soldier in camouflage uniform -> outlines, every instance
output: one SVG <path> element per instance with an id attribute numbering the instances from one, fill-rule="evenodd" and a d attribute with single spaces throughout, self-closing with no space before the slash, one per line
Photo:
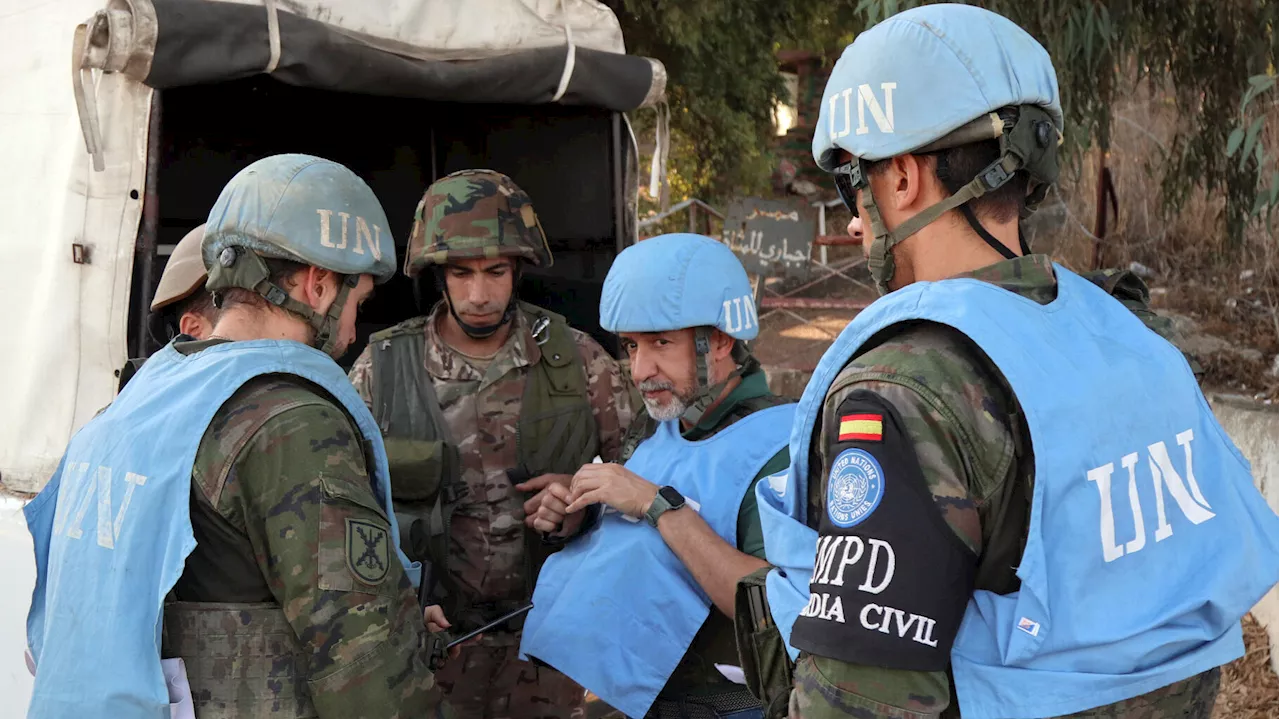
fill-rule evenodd
<path id="1" fill-rule="evenodd" d="M 135 602 L 121 600 L 121 617 L 95 615 L 99 621 L 120 623 L 152 598 L 165 597 L 161 637 L 146 626 L 138 632 L 148 644 L 160 638 L 161 656 L 184 661 L 197 717 L 225 717 L 420 717 L 441 714 L 445 708 L 430 666 L 441 645 L 429 632 L 405 567 L 393 547 L 385 460 L 376 426 L 333 359 L 354 339 L 356 310 L 375 286 L 394 275 L 394 248 L 381 207 L 369 188 L 346 167 L 305 155 L 279 155 L 255 162 L 230 181 L 211 212 L 202 252 L 212 270 L 207 284 L 221 310 L 211 337 L 200 342 L 184 336 L 151 358 L 114 404 L 81 431 L 87 437 L 106 425 L 111 445 L 134 445 L 128 467 L 146 471 L 116 516 L 112 574 L 123 582 L 119 590 L 99 586 L 108 603 L 130 592 L 143 592 Z M 32 638 L 38 663 L 37 683 L 58 673 L 57 632 L 75 632 L 57 608 L 65 581 L 32 607 L 48 614 L 47 630 Z M 100 695 L 76 711 L 64 686 L 33 701 L 33 716 L 157 716 L 139 701 L 109 710 Z M 174 577 L 145 591 L 137 587 L 151 580 L 145 545 L 165 546 L 167 516 L 187 517 L 167 505 L 146 505 L 168 485 L 190 521 L 172 537 L 163 573 Z M 100 530 L 97 547 L 81 542 L 49 556 L 69 576 L 81 574 L 70 563 L 83 556 L 91 572 L 106 545 Z M 145 415 L 208 406 L 203 418 L 162 422 L 146 436 L 131 436 L 131 428 L 152 421 Z M 122 657 L 105 661 L 110 696 L 129 693 L 126 671 L 138 661 Z M 45 492 L 51 499 L 76 489 L 74 462 Z M 334 242 L 342 231 L 325 221 L 339 212 L 355 226 L 351 244 Z M 98 494 L 110 513 L 110 493 L 99 471 Z M 424 615 L 440 628 L 448 626 L 437 606 Z M 169 387 L 159 383 L 176 371 L 191 374 Z M 67 455 L 97 452 L 74 443 Z M 164 397 L 150 398 L 156 387 L 166 387 Z M 65 541 L 54 523 L 54 542 Z M 127 646 L 126 637 L 104 643 Z M 152 441 L 162 446 L 147 456 Z"/>
<path id="2" fill-rule="evenodd" d="M 960 616 L 976 589 L 1003 596 L 1018 590 L 1036 476 L 1026 416 L 1005 377 L 974 341 L 952 327 L 923 320 L 887 326 L 834 368 L 814 424 L 795 430 L 812 436 L 808 457 L 806 522 L 825 539 L 881 530 L 891 518 L 893 527 L 869 542 L 898 546 L 897 569 L 878 585 L 872 579 L 879 547 L 855 566 L 860 587 L 814 574 L 811 599 L 790 635 L 800 649 L 790 686 L 781 651 L 773 654 L 772 686 L 754 686 L 776 700 L 790 689 L 789 716 L 817 719 L 851 716 L 920 719 L 960 714 L 948 660 L 951 636 L 933 637 L 934 658 L 921 661 L 919 652 L 934 624 L 904 632 L 902 609 L 895 630 L 886 606 L 916 601 L 921 617 Z M 882 295 L 920 281 L 970 277 L 1044 306 L 1059 296 L 1059 276 L 1048 256 L 1031 254 L 1018 232 L 1018 215 L 1033 207 L 1057 175 L 1055 152 L 1061 120 L 1052 68 L 1043 49 L 1010 22 L 974 7 L 938 5 L 907 12 L 866 33 L 846 51 L 828 86 L 813 152 L 824 169 L 835 174 L 842 198 L 855 215 L 848 232 L 862 241 Z M 1215 667 L 1161 688 L 1074 715 L 1103 718 L 1209 717 L 1218 690 L 1220 670 Z M 848 477 L 878 476 L 883 466 L 885 484 L 918 485 L 932 497 L 911 510 L 865 505 L 856 517 L 831 503 L 862 499 L 829 493 L 835 480 L 852 492 Z M 910 80 L 928 75 L 958 58 L 975 79 L 946 86 L 956 93 L 976 85 L 993 103 L 978 119 L 945 117 L 945 106 Z M 1130 273 L 1104 272 L 1088 276 L 1164 337 L 1170 325 L 1149 311 L 1146 287 Z M 861 657 L 857 662 L 803 650 L 823 644 L 822 633 Z M 758 642 L 776 630 L 767 616 L 738 616 Z M 854 153 L 869 142 L 907 149 L 859 157 Z M 923 554 L 904 556 L 911 544 L 933 547 L 933 558 L 920 567 Z M 897 62 L 903 57 L 940 58 L 939 64 L 907 67 Z M 845 592 L 841 612 L 827 606 L 824 592 Z M 765 571 L 740 583 L 740 595 L 763 584 Z M 893 513 L 855 529 L 838 530 L 874 515 Z M 904 585 L 912 596 L 894 600 L 892 584 Z M 1020 67 L 1026 74 L 994 72 L 991 66 Z M 849 461 L 863 461 L 866 471 L 849 469 Z M 1019 627 L 1030 634 L 1041 627 L 1028 623 Z M 765 526 L 771 561 L 775 547 Z M 899 104 L 896 135 L 892 102 Z M 864 626 L 890 635 L 860 633 Z M 919 121 L 902 119 L 923 112 Z"/>
<path id="3" fill-rule="evenodd" d="M 404 267 L 411 278 L 429 269 L 445 297 L 430 313 L 374 335 L 350 371 L 350 379 L 379 422 L 387 439 L 396 508 L 406 555 L 425 564 L 432 596 L 443 602 L 457 632 L 469 631 L 526 603 L 550 541 L 524 526 L 526 506 L 536 507 L 549 483 L 568 483 L 576 469 L 596 458 L 615 460 L 632 410 L 618 364 L 588 335 L 570 327 L 562 317 L 515 299 L 522 268 L 550 266 L 552 258 L 529 196 L 505 175 L 487 170 L 466 170 L 449 175 L 430 185 L 417 209 Z M 476 718 L 581 716 L 585 691 L 556 671 L 518 660 L 521 618 L 488 632 L 442 672 L 438 680 L 458 714 Z"/>
<path id="4" fill-rule="evenodd" d="M 216 314 L 211 295 L 204 287 L 207 277 L 200 250 L 204 229 L 202 224 L 186 234 L 171 253 L 163 271 L 150 307 L 151 313 L 148 319 L 148 332 L 158 345 L 163 345 L 180 335 L 203 340 L 209 335 L 216 320 Z M 123 388 L 146 360 L 142 358 L 130 358 L 119 372 L 119 388 Z"/>
<path id="5" fill-rule="evenodd" d="M 199 340 L 208 336 L 217 317 L 211 295 L 204 287 L 207 275 L 201 254 L 201 247 L 205 226 L 201 224 L 186 234 L 170 255 L 157 287 L 150 309 L 163 327 L 164 336 L 162 341 L 167 341 L 180 334 Z"/>

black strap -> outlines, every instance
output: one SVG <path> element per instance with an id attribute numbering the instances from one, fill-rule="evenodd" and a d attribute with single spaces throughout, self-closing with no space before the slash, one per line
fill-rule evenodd
<path id="1" fill-rule="evenodd" d="M 994 237 L 981 225 L 969 204 L 965 203 L 959 208 L 971 227 L 989 246 L 1008 260 L 1015 259 L 1019 256 Z M 1025 254 L 1025 244 L 1019 231 L 1020 243 Z"/>

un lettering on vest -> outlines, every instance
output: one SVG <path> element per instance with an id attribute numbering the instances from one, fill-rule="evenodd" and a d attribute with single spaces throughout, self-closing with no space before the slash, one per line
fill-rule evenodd
<path id="1" fill-rule="evenodd" d="M 723 320 L 720 328 L 727 333 L 737 333 L 751 328 L 758 325 L 758 317 L 756 313 L 755 302 L 750 294 L 724 301 L 722 307 Z"/>
<path id="2" fill-rule="evenodd" d="M 867 123 L 868 113 L 881 133 L 894 134 L 894 115 L 893 92 L 898 85 L 894 82 L 882 82 L 880 86 L 880 98 L 876 94 L 870 84 L 861 84 L 856 89 L 856 102 L 857 122 L 856 129 L 853 124 L 854 88 L 845 88 L 828 96 L 828 133 L 831 139 L 838 139 L 852 134 L 863 135 L 870 133 L 870 127 Z"/>
<path id="3" fill-rule="evenodd" d="M 856 621 L 865 630 L 889 634 L 934 648 L 938 643 L 934 636 L 936 621 L 931 618 L 873 602 L 865 603 L 855 617 L 846 617 L 842 598 L 839 593 L 821 590 L 828 587 L 842 588 L 856 583 L 856 591 L 872 596 L 879 595 L 891 586 L 896 568 L 896 556 L 891 543 L 879 539 L 840 535 L 819 537 L 814 570 L 810 580 L 810 600 L 799 616 L 846 624 Z"/>
<path id="4" fill-rule="evenodd" d="M 1153 488 L 1156 513 L 1155 541 L 1159 543 L 1174 535 L 1174 530 L 1167 517 L 1166 491 L 1184 516 L 1194 525 L 1202 524 L 1216 516 L 1196 482 L 1193 466 L 1193 430 L 1189 429 L 1176 435 L 1175 443 L 1183 449 L 1185 477 L 1177 471 L 1164 440 L 1146 447 L 1147 467 Z M 1123 476 L 1126 471 L 1128 476 L 1127 497 L 1133 523 L 1134 537 L 1123 544 L 1117 544 L 1115 516 L 1116 509 L 1112 494 L 1112 481 L 1116 463 L 1111 462 L 1087 471 L 1087 480 L 1095 485 L 1100 497 L 1099 529 L 1103 559 L 1108 563 L 1143 550 L 1147 545 L 1147 535 L 1141 499 L 1138 467 L 1141 457 L 1137 451 L 1119 458 Z"/>
<path id="5" fill-rule="evenodd" d="M 325 209 L 317 209 L 320 226 L 320 239 L 321 245 L 328 248 L 341 250 L 348 249 L 356 254 L 365 254 L 364 246 L 368 246 L 370 252 L 375 260 L 381 260 L 380 227 L 376 224 L 369 223 L 366 219 L 358 215 L 354 217 L 355 240 L 353 245 L 349 240 L 349 228 L 352 215 L 346 212 L 336 212 Z M 332 218 L 336 213 L 341 221 L 340 240 L 335 242 L 331 230 Z"/>
<path id="6" fill-rule="evenodd" d="M 135 490 L 145 485 L 148 477 L 131 471 L 114 471 L 111 467 L 99 466 L 92 468 L 85 462 L 69 462 L 65 467 L 53 529 L 53 536 L 65 536 L 74 540 L 82 539 L 84 532 L 83 527 L 90 505 L 96 503 L 96 538 L 98 545 L 112 550 L 121 536 Z M 114 506 L 113 489 L 117 477 L 121 478 L 123 491 L 118 507 Z"/>

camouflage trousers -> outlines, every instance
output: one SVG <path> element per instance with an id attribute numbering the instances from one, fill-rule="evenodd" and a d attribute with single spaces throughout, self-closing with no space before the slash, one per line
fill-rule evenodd
<path id="1" fill-rule="evenodd" d="M 459 658 L 451 659 L 436 675 L 437 684 L 442 690 L 457 719 L 585 719 L 584 689 L 559 672 L 518 659 L 518 646 L 488 646 L 481 644 L 463 647 Z"/>
<path id="2" fill-rule="evenodd" d="M 790 697 L 788 719 L 832 719 L 851 716 L 879 719 L 950 719 L 962 716 L 953 702 L 946 699 L 947 684 L 943 682 L 933 691 L 908 690 L 889 681 L 874 686 L 848 685 L 837 676 L 840 663 L 801 654 L 794 671 L 795 684 Z M 1146 694 L 1116 703 L 1088 710 L 1056 719 L 1210 719 L 1219 689 L 1221 669 L 1216 668 Z M 868 697 L 876 697 L 894 704 L 881 703 Z"/>

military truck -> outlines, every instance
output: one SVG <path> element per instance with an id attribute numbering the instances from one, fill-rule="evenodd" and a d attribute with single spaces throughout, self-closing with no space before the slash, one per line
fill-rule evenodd
<path id="1" fill-rule="evenodd" d="M 636 237 L 637 149 L 625 112 L 661 102 L 667 77 L 659 61 L 626 54 L 614 12 L 596 0 L 404 0 L 394 3 L 336 0 L 114 0 L 62 0 L 0 14 L 0 62 L 11 71 L 0 76 L 0 166 L 6 169 L 0 203 L 0 257 L 8 279 L 0 285 L 0 332 L 9 350 L 0 354 L 0 482 L 14 491 L 37 492 L 52 475 L 69 436 L 115 396 L 127 358 L 145 357 L 160 347 L 147 331 L 147 310 L 169 253 L 180 237 L 203 220 L 224 183 L 251 161 L 280 152 L 306 152 L 344 163 L 365 179 L 381 200 L 402 253 L 419 196 L 434 179 L 459 169 L 484 166 L 508 174 L 531 195 L 556 257 L 554 267 L 525 274 L 520 296 L 564 315 L 616 353 L 616 344 L 597 324 L 600 288 L 613 257 Z M 351 363 L 370 333 L 427 310 L 439 295 L 433 286 L 398 276 L 365 305 L 359 339 L 341 363 Z"/>

